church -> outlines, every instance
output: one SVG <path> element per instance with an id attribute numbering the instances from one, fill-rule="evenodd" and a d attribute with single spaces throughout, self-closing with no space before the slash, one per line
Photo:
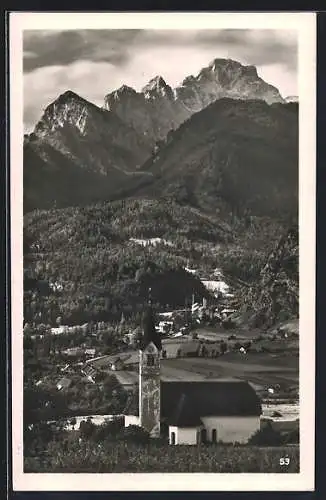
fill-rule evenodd
<path id="1" fill-rule="evenodd" d="M 168 433 L 170 445 L 192 445 L 209 442 L 246 443 L 252 434 L 260 429 L 261 403 L 253 387 L 245 381 L 229 379 L 212 379 L 200 381 L 185 380 L 167 381 L 161 380 L 160 366 L 162 355 L 162 345 L 160 335 L 156 330 L 152 309 L 150 303 L 144 315 L 143 335 L 139 348 L 139 386 L 138 403 L 126 409 L 125 420 L 125 426 L 134 425 L 140 426 L 147 430 L 154 439 L 164 433 Z"/>

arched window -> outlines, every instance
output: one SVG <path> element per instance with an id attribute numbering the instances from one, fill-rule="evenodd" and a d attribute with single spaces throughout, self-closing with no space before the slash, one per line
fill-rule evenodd
<path id="1" fill-rule="evenodd" d="M 176 436 L 175 432 L 171 432 L 171 438 L 170 443 L 171 445 L 175 445 L 176 443 Z"/>
<path id="2" fill-rule="evenodd" d="M 201 441 L 202 443 L 206 443 L 207 441 L 207 432 L 205 428 L 204 427 L 201 431 Z"/>
<path id="3" fill-rule="evenodd" d="M 212 442 L 216 443 L 217 441 L 217 433 L 216 429 L 212 429 Z"/>

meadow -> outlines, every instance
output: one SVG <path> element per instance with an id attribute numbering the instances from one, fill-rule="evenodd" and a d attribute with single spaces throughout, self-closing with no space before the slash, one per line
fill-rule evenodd
<path id="1" fill-rule="evenodd" d="M 253 472 L 258 473 L 299 473 L 299 446 L 264 447 L 232 445 L 171 446 L 164 444 L 157 444 L 141 445 L 121 442 L 97 444 L 74 441 L 67 446 L 58 448 L 57 443 L 50 443 L 43 456 L 25 458 L 25 472 L 78 473 L 164 472 L 175 473 L 181 472 L 186 473 L 202 472 L 219 473 Z M 282 465 L 282 461 L 285 457 L 287 465 Z"/>

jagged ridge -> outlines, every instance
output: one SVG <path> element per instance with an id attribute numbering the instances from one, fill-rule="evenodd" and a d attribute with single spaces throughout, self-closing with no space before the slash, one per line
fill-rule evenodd
<path id="1" fill-rule="evenodd" d="M 104 100 L 104 108 L 115 112 L 124 120 L 139 130 L 154 143 L 164 138 L 171 129 L 175 129 L 193 114 L 200 111 L 216 100 L 227 97 L 235 99 L 263 99 L 269 104 L 277 102 L 285 102 L 277 89 L 260 78 L 254 66 L 245 66 L 238 62 L 228 59 L 216 59 L 200 71 L 197 76 L 187 76 L 180 85 L 173 90 L 161 76 L 156 76 L 139 92 L 125 86 L 107 95 Z"/>

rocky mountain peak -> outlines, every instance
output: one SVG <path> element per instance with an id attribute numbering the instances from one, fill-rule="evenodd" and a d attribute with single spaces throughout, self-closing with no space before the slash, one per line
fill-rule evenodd
<path id="1" fill-rule="evenodd" d="M 116 97 L 120 97 L 120 98 L 125 95 L 135 95 L 136 93 L 136 92 L 133 88 L 129 86 L 124 84 L 118 89 L 114 92 L 114 94 Z"/>
<path id="2" fill-rule="evenodd" d="M 232 59 L 226 58 L 215 58 L 214 60 L 209 63 L 208 68 L 212 69 L 214 71 L 221 67 L 238 68 L 242 67 L 241 63 Z"/>
<path id="3" fill-rule="evenodd" d="M 153 78 L 143 87 L 142 92 L 146 99 L 154 99 L 158 97 L 165 97 L 172 98 L 173 94 L 171 87 L 166 83 L 162 76 L 157 75 Z"/>
<path id="4" fill-rule="evenodd" d="M 73 91 L 72 90 L 68 90 L 66 91 L 60 95 L 59 96 L 56 101 L 58 102 L 62 102 L 72 100 L 80 100 L 78 101 L 84 100 L 83 98 Z"/>
<path id="5" fill-rule="evenodd" d="M 67 124 L 75 126 L 82 135 L 83 133 L 84 135 L 88 117 L 92 114 L 101 113 L 101 110 L 96 106 L 80 96 L 71 90 L 68 90 L 62 94 L 46 108 L 41 119 L 37 124 L 34 130 L 34 135 L 41 137 L 49 133 L 64 127 Z"/>
<path id="6" fill-rule="evenodd" d="M 132 101 L 133 102 L 139 98 L 140 94 L 136 92 L 136 90 L 129 86 L 124 84 L 116 90 L 106 95 L 104 99 L 104 104 L 103 109 L 110 111 L 115 111 L 117 106 L 126 102 Z"/>
<path id="7" fill-rule="evenodd" d="M 226 97 L 239 100 L 254 99 L 264 100 L 269 104 L 284 101 L 278 90 L 261 79 L 258 75 L 256 67 L 252 65 L 242 65 L 240 62 L 229 59 L 215 58 L 208 66 L 203 68 L 196 76 L 190 76 L 184 79 L 181 85 L 175 89 L 175 95 L 177 100 L 182 101 L 186 108 L 191 112 L 197 112 L 218 99 Z"/>
<path id="8" fill-rule="evenodd" d="M 206 67 L 201 70 L 195 80 L 200 81 L 204 78 L 211 80 L 214 80 L 220 83 L 222 87 L 225 86 L 232 85 L 238 80 L 242 78 L 248 79 L 259 79 L 256 67 L 252 65 L 243 65 L 239 62 L 231 59 L 215 59 Z"/>

